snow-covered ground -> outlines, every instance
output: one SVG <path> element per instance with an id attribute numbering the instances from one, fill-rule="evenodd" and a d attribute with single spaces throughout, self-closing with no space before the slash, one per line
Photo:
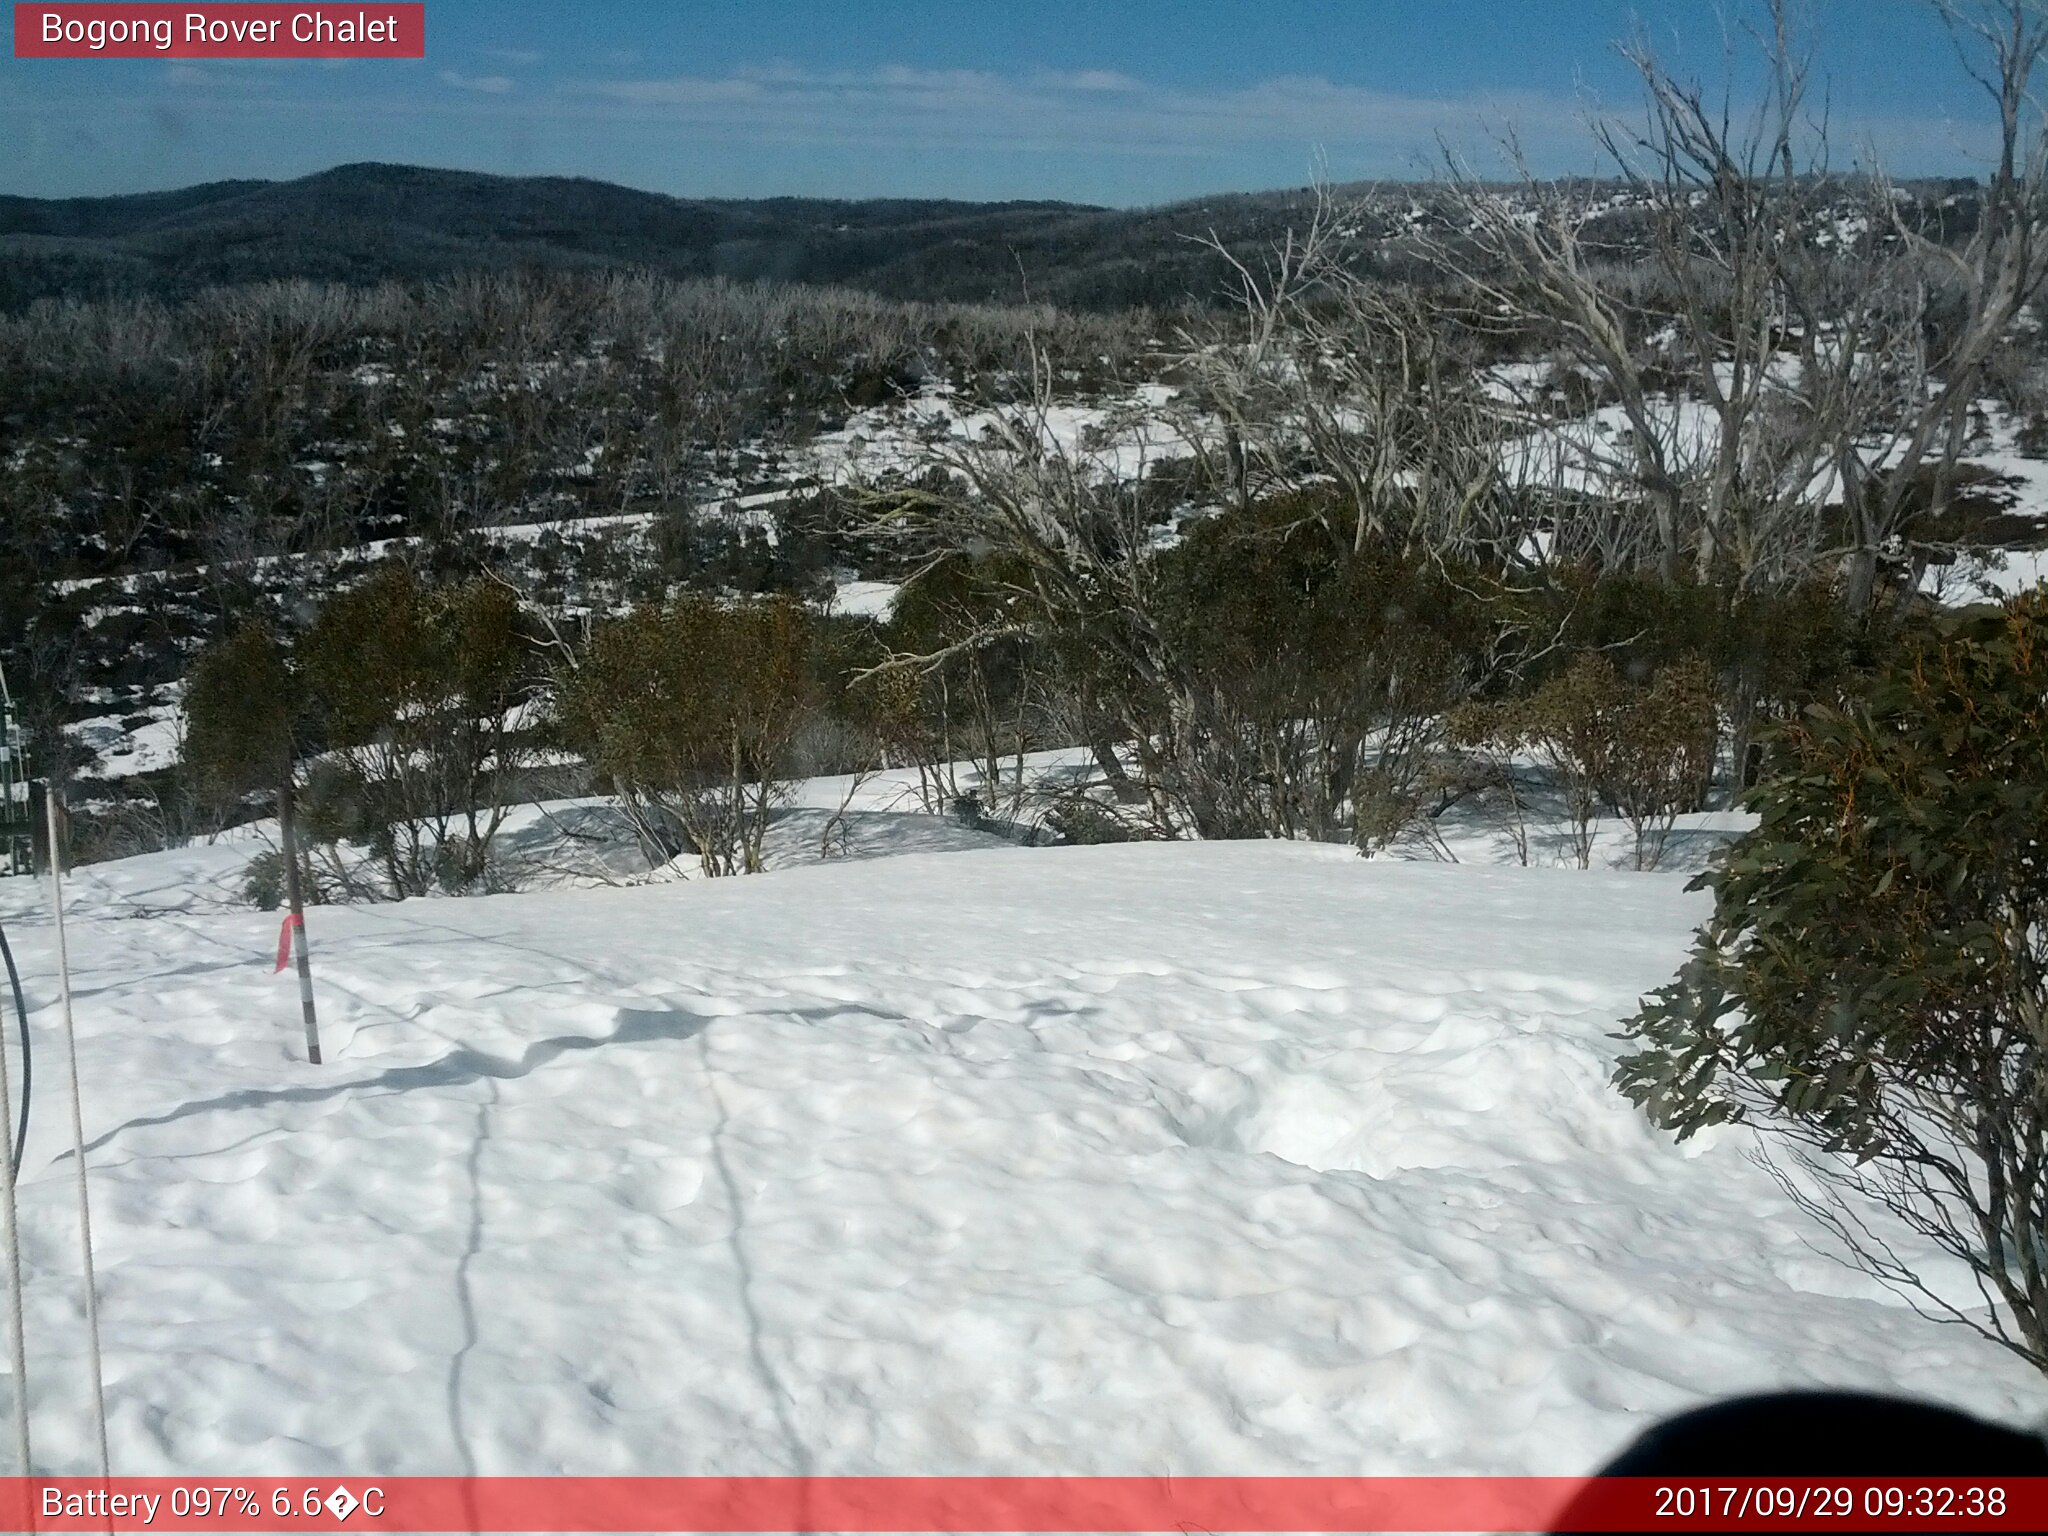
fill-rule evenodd
<path id="1" fill-rule="evenodd" d="M 317 910 L 309 917 L 328 1065 L 303 1064 L 292 980 L 270 972 L 277 918 L 221 905 L 245 847 L 196 848 L 91 867 L 72 884 L 72 930 L 115 1469 L 121 1473 L 1404 1473 L 1585 1471 L 1659 1413 L 1744 1388 L 1817 1383 L 1900 1388 L 2021 1421 L 2042 1411 L 2039 1377 L 1963 1330 L 1936 1326 L 1814 1251 L 1741 1130 L 1675 1148 L 1607 1087 L 1615 1023 L 1672 970 L 1705 903 L 1675 876 L 1362 860 L 1344 849 L 1273 843 L 906 853 L 739 878 Z M 57 1096 L 51 946 L 34 884 L 0 880 L 0 912 L 24 967 L 42 1050 L 22 1198 L 38 1460 L 73 1473 L 90 1465 L 65 1115 Z"/>

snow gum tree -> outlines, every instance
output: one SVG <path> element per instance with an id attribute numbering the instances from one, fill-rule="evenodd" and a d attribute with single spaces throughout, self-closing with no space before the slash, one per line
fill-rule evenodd
<path id="1" fill-rule="evenodd" d="M 184 697 L 186 723 L 184 770 L 194 791 L 227 809 L 253 793 L 277 796 L 280 812 L 296 772 L 296 744 L 305 723 L 300 680 L 295 674 L 286 648 L 266 625 L 247 620 L 200 654 L 189 676 Z M 273 910 L 288 894 L 283 849 L 257 855 L 246 872 L 245 893 L 260 907 Z M 321 900 L 323 889 L 302 849 L 294 849 L 300 891 L 307 899 Z"/>
<path id="2" fill-rule="evenodd" d="M 643 608 L 596 630 L 578 664 L 558 678 L 557 714 L 564 734 L 612 785 L 651 859 L 692 851 L 706 876 L 759 872 L 772 810 L 787 798 L 794 753 L 813 697 L 811 621 L 800 605 L 785 599 L 731 605 L 688 595 L 659 608 Z"/>
<path id="3" fill-rule="evenodd" d="M 1605 652 L 1588 650 L 1527 695 L 1467 705 L 1453 712 L 1447 727 L 1455 745 L 1487 754 L 1488 779 L 1507 790 L 1518 844 L 1526 858 L 1526 808 L 1514 783 L 1512 763 L 1517 753 L 1529 753 L 1544 768 L 1561 804 L 1564 847 L 1579 868 L 1592 868 L 1599 816 L 1604 808 L 1617 812 L 1631 831 L 1635 868 L 1654 869 L 1661 860 L 1677 816 L 1703 803 L 1718 735 L 1713 679 L 1698 658 L 1685 657 L 1656 670 L 1646 681 L 1631 680 Z"/>
<path id="4" fill-rule="evenodd" d="M 1001 804 L 1006 776 L 1012 783 L 1011 797 L 1023 793 L 1021 759 L 1029 735 L 1034 683 L 1032 646 L 1009 622 L 1011 601 L 1002 584 L 1014 574 L 999 560 L 975 561 L 954 550 L 933 559 L 897 602 L 883 636 L 893 653 L 931 657 L 920 666 L 872 669 L 862 682 L 862 703 L 893 756 L 918 769 L 921 802 L 935 814 L 970 800 L 984 811 L 1009 813 L 1016 806 Z"/>
<path id="5" fill-rule="evenodd" d="M 286 653 L 269 628 L 250 620 L 201 653 L 190 674 L 183 700 L 187 726 L 183 757 L 188 770 L 206 791 L 237 796 L 258 790 L 274 790 L 293 764 L 293 682 Z"/>
<path id="6" fill-rule="evenodd" d="M 1920 622 L 1862 695 L 1840 708 L 1816 706 L 1774 734 L 1772 769 L 1748 798 L 1761 821 L 1701 883 L 1715 893 L 1715 912 L 1675 983 L 1652 996 L 1626 1028 L 1640 1048 L 1620 1063 L 1616 1083 L 1658 1123 L 1683 1137 L 1720 1122 L 1751 1120 L 1793 1154 L 1771 1160 L 1787 1192 L 1863 1266 L 1933 1314 L 1967 1323 L 2048 1372 L 2048 713 L 2048 595 L 2039 591 L 2006 603 Z M 1974 1277 L 1980 1303 L 1939 1284 L 1872 1219 L 1884 1207 Z"/>
<path id="7" fill-rule="evenodd" d="M 326 602 L 297 648 L 297 660 L 320 712 L 331 752 L 308 815 L 329 834 L 367 843 L 393 895 L 422 895 L 437 887 L 470 890 L 488 874 L 492 844 L 512 801 L 526 748 L 516 712 L 530 691 L 533 667 L 514 594 L 487 578 L 443 590 L 426 586 L 403 567 L 391 566 Z"/>

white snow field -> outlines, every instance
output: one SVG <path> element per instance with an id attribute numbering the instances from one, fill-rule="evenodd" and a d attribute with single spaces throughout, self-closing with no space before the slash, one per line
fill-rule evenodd
<path id="1" fill-rule="evenodd" d="M 1589 1470 L 1657 1415 L 1739 1390 L 1813 1383 L 1901 1389 L 2022 1422 L 2041 1412 L 2041 1382 L 1965 1329 L 1935 1324 L 1810 1249 L 1742 1130 L 1679 1150 L 1607 1087 L 1615 1023 L 1672 971 L 1706 903 L 1677 876 L 1366 861 L 1341 848 L 1245 843 L 914 853 L 729 879 L 316 910 L 309 916 L 328 1065 L 304 1065 L 292 978 L 271 974 L 276 915 L 220 909 L 212 893 L 240 850 L 196 849 L 92 867 L 75 883 L 72 931 L 115 1471 L 126 1474 L 541 1473 L 1569 1473 Z M 5 880 L 0 905 L 38 1012 L 37 1102 L 22 1194 L 37 1460 L 53 1472 L 91 1467 L 70 1167 L 47 925 L 30 882 Z"/>

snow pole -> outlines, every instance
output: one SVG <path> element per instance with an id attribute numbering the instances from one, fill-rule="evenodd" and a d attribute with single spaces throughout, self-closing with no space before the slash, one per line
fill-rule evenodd
<path id="1" fill-rule="evenodd" d="M 12 1168 L 19 1170 L 24 1156 L 32 1086 L 32 1049 L 26 1002 L 19 975 L 5 932 L 4 925 L 0 925 L 0 965 L 4 965 L 16 1013 L 22 1056 L 23 1083 L 20 1092 L 20 1117 L 14 1128 L 11 1149 Z"/>
<path id="2" fill-rule="evenodd" d="M 297 976 L 309 1064 L 322 1064 L 304 918 L 291 778 L 288 772 L 280 784 L 278 806 L 288 912 L 280 947 L 280 963 L 288 949 L 295 955 Z"/>
<path id="3" fill-rule="evenodd" d="M 0 1185 L 0 1243 L 5 1250 L 10 1359 L 14 1390 L 13 1414 L 18 1472 L 24 1479 L 32 1475 L 29 1405 L 25 1357 L 25 1324 L 16 1193 L 21 1161 L 20 1149 L 15 1144 L 10 1073 L 4 1048 L 0 1046 L 0 1139 L 10 1152 Z M 26 776 L 21 737 L 4 673 L 0 671 L 0 826 L 7 834 L 0 842 L 0 868 L 10 873 L 32 873 L 33 812 L 32 783 Z M 22 1028 L 24 1087 L 26 1091 L 29 1068 L 26 1007 L 12 955 L 0 936 L 13 996 Z M 24 1129 L 28 1107 L 24 1097 L 22 1112 Z"/>
<path id="4" fill-rule="evenodd" d="M 92 1396 L 101 1479 L 106 1480 L 111 1474 L 91 1230 L 81 1092 L 77 1059 L 62 888 L 63 867 L 57 790 L 54 783 L 47 785 L 45 797 L 53 919 L 59 984 L 59 999 L 68 1066 L 74 1176 L 80 1226 L 85 1321 L 87 1325 Z"/>
<path id="5" fill-rule="evenodd" d="M 19 1476 L 26 1478 L 32 1475 L 28 1394 L 26 1384 L 24 1311 L 16 1197 L 18 1160 L 10 1159 L 0 1180 L 0 1238 L 5 1248 L 10 1357 L 14 1389 L 13 1413 Z M 0 1049 L 0 1139 L 12 1144 L 12 1096 L 9 1070 L 4 1049 Z"/>

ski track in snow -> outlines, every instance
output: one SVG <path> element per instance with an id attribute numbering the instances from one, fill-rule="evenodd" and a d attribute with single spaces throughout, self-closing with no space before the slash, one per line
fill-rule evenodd
<path id="1" fill-rule="evenodd" d="M 1808 1248 L 1789 1205 L 1732 1129 L 1674 1147 L 1607 1086 L 1616 1022 L 1670 974 L 1706 904 L 1676 877 L 1363 861 L 1341 849 L 1267 843 L 914 854 L 729 880 L 317 910 L 308 915 L 328 1065 L 304 1066 L 291 977 L 271 975 L 276 915 L 216 910 L 212 890 L 247 850 L 195 849 L 94 867 L 72 927 L 115 1471 L 125 1474 L 544 1473 L 1568 1473 L 1588 1470 L 1657 1415 L 1741 1389 L 1818 1384 L 1904 1389 L 2017 1420 L 2039 1413 L 2039 1379 L 1963 1329 L 1938 1326 Z M 40 1087 L 21 1193 L 38 1461 L 75 1474 L 92 1464 L 48 929 L 29 881 L 3 881 L 0 904 L 38 1010 Z"/>

